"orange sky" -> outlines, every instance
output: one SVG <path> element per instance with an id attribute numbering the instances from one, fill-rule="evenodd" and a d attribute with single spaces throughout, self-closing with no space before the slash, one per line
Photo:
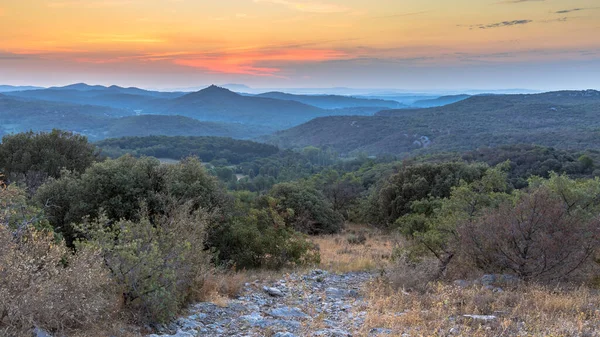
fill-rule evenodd
<path id="1" fill-rule="evenodd" d="M 519 87 L 543 88 L 553 76 L 560 76 L 562 84 L 572 87 L 599 86 L 591 73 L 600 71 L 600 3 L 596 0 L 318 0 L 311 1 L 287 0 L 0 0 L 0 84 L 27 84 L 54 85 L 85 81 L 93 83 L 131 85 L 166 88 L 233 82 L 265 87 L 335 86 L 422 89 L 432 88 Z"/>

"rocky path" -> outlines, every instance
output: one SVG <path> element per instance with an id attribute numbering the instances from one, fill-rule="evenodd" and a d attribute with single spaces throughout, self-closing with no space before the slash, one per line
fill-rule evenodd
<path id="1" fill-rule="evenodd" d="M 337 337 L 352 336 L 363 325 L 366 312 L 359 309 L 366 306 L 361 296 L 360 290 L 374 275 L 365 272 L 351 273 L 339 275 L 320 270 L 315 270 L 302 274 L 291 274 L 272 284 L 261 284 L 257 282 L 246 284 L 242 296 L 230 301 L 227 306 L 220 306 L 210 303 L 199 303 L 191 307 L 188 316 L 181 318 L 169 326 L 170 331 L 162 335 L 150 335 L 150 337 L 241 336 L 264 336 L 283 337 L 306 336 L 332 336 Z M 390 334 L 384 329 L 374 329 L 371 335 Z"/>

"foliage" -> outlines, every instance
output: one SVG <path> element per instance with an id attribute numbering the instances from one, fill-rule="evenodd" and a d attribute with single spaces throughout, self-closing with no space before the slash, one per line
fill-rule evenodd
<path id="1" fill-rule="evenodd" d="M 92 164 L 97 158 L 97 152 L 95 147 L 87 142 L 87 138 L 73 133 L 57 130 L 46 133 L 42 132 L 38 133 L 30 132 L 4 136 L 0 145 L 0 172 L 4 173 L 10 182 L 24 182 L 27 187 L 33 190 L 39 186 L 49 177 L 59 178 L 63 169 L 78 172 L 82 172 Z"/>
<path id="2" fill-rule="evenodd" d="M 50 222 L 56 231 L 62 234 L 71 246 L 79 232 L 71 224 L 80 222 L 83 217 L 98 218 L 102 209 L 108 218 L 115 221 L 122 220 L 138 220 L 142 203 L 146 204 L 150 215 L 163 214 L 172 206 L 191 202 L 195 208 L 202 208 L 217 215 L 217 210 L 222 210 L 228 201 L 216 180 L 208 174 L 197 159 L 190 158 L 175 165 L 161 165 L 158 160 L 149 158 L 136 159 L 130 156 L 124 156 L 115 160 L 108 160 L 93 165 L 80 175 L 72 174 L 65 174 L 59 179 L 51 180 L 40 188 L 35 197 L 40 205 L 45 205 L 44 209 Z"/>
<path id="3" fill-rule="evenodd" d="M 337 232 L 342 229 L 343 223 L 343 218 L 340 214 L 333 210 L 333 207 L 319 191 L 306 185 L 299 183 L 281 183 L 273 187 L 268 194 L 279 201 L 278 206 L 282 209 L 292 209 L 291 224 L 298 231 L 309 234 L 328 234 Z"/>
<path id="4" fill-rule="evenodd" d="M 279 207 L 279 201 L 268 196 L 257 199 L 240 199 L 248 196 L 243 194 L 238 197 L 238 207 L 239 214 L 227 224 L 219 226 L 212 234 L 211 244 L 217 251 L 219 259 L 224 262 L 229 262 L 239 269 L 250 268 L 263 268 L 276 269 L 288 266 L 309 265 L 319 263 L 319 254 L 314 245 L 309 242 L 306 237 L 293 229 L 291 223 L 293 212 Z"/>
<path id="5" fill-rule="evenodd" d="M 554 280 L 566 277 L 579 268 L 588 260 L 600 245 L 600 220 L 595 216 L 591 218 L 572 208 L 573 204 L 568 204 L 544 185 L 521 195 L 515 203 L 505 203 L 498 208 L 489 211 L 475 221 L 463 223 L 458 229 L 462 247 L 479 268 L 485 271 L 493 272 L 510 271 L 525 280 Z M 596 185 L 600 186 L 600 181 L 596 181 Z"/>
<path id="6" fill-rule="evenodd" d="M 113 278 L 122 289 L 122 295 L 124 306 L 137 310 L 148 322 L 164 322 L 172 318 L 183 306 L 191 293 L 196 279 L 210 268 L 210 258 L 204 247 L 204 243 L 209 217 L 204 211 L 192 211 L 193 205 L 189 204 L 172 209 L 168 214 L 151 217 L 143 206 L 137 221 L 121 220 L 113 223 L 105 215 L 80 227 L 80 231 L 85 234 L 85 241 L 80 241 L 78 245 L 79 250 L 83 247 L 92 247 L 101 251 L 103 259 Z"/>
<path id="7" fill-rule="evenodd" d="M 301 125 L 274 134 L 268 138 L 268 142 L 283 148 L 302 148 L 307 146 L 328 147 L 342 154 L 365 152 L 372 154 L 391 154 L 400 155 L 472 150 L 482 147 L 494 147 L 511 144 L 535 144 L 573 150 L 600 149 L 597 142 L 599 117 L 596 112 L 600 105 L 600 91 L 578 91 L 553 92 L 530 95 L 488 95 L 474 96 L 453 104 L 425 109 L 403 109 L 380 111 L 374 116 L 337 116 L 318 118 Z"/>
<path id="8" fill-rule="evenodd" d="M 75 253 L 70 252 L 61 241 L 57 241 L 52 233 L 44 229 L 44 221 L 40 214 L 40 210 L 28 205 L 25 193 L 11 186 L 6 189 L 0 187 L 0 299 L 0 331 L 9 335 L 29 335 L 33 325 L 49 331 L 62 333 L 74 329 L 82 329 L 96 325 L 111 318 L 118 307 L 118 299 L 112 289 L 113 284 L 97 250 L 91 249 L 83 249 Z"/>
<path id="9" fill-rule="evenodd" d="M 178 160 L 191 156 L 197 157 L 204 162 L 209 162 L 216 159 L 225 159 L 228 164 L 239 164 L 275 154 L 280 151 L 277 147 L 270 145 L 249 141 L 235 140 L 230 138 L 208 137 L 185 137 L 150 136 L 146 137 L 129 137 L 114 139 L 108 139 L 95 144 L 102 149 L 103 153 L 113 158 L 116 158 L 124 154 L 129 153 L 135 156 L 152 156 L 158 158 L 168 158 Z"/>
<path id="10" fill-rule="evenodd" d="M 436 257 L 440 261 L 438 277 L 444 275 L 450 263 L 459 250 L 457 226 L 475 221 L 487 208 L 496 206 L 511 197 L 507 193 L 506 176 L 501 165 L 491 169 L 486 169 L 480 179 L 471 182 L 461 181 L 458 186 L 453 187 L 449 196 L 440 200 L 422 201 L 413 205 L 414 213 L 404 215 L 395 222 L 398 227 L 411 241 L 412 245 L 408 248 L 410 256 L 414 258 L 427 253 Z"/>
<path id="11" fill-rule="evenodd" d="M 428 198 L 445 198 L 450 196 L 453 187 L 457 186 L 463 181 L 468 183 L 480 178 L 486 173 L 487 166 L 479 164 L 470 165 L 458 162 L 437 164 L 433 163 L 427 163 L 403 167 L 399 172 L 391 177 L 371 193 L 368 202 L 369 203 L 366 216 L 367 220 L 375 224 L 390 225 L 400 217 L 411 213 L 412 203 L 416 201 Z"/>
<path id="12" fill-rule="evenodd" d="M 591 176 L 594 166 L 594 160 L 590 155 L 586 154 L 579 155 L 573 152 L 535 145 L 520 144 L 518 145 L 510 145 L 493 148 L 484 147 L 463 154 L 462 159 L 468 162 L 484 162 L 491 166 L 494 166 L 506 161 L 510 161 L 510 167 L 508 171 L 508 180 L 510 184 L 519 189 L 523 188 L 527 186 L 529 177 L 536 176 L 548 178 L 551 172 L 566 173 L 574 177 Z"/>

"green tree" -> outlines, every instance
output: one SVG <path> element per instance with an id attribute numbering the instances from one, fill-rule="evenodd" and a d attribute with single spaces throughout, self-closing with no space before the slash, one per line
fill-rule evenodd
<path id="1" fill-rule="evenodd" d="M 322 234 L 335 233 L 342 229 L 343 223 L 343 217 L 338 213 L 334 211 L 330 202 L 317 190 L 303 183 L 298 182 L 294 183 L 283 183 L 275 185 L 268 194 L 279 201 L 278 207 L 282 209 L 292 209 L 294 213 L 291 222 L 294 228 L 301 232 L 309 234 Z"/>
<path id="2" fill-rule="evenodd" d="M 6 179 L 12 182 L 20 182 L 25 184 L 29 189 L 34 190 L 42 184 L 48 177 L 59 178 L 63 169 L 76 172 L 82 172 L 92 164 L 98 157 L 97 148 L 88 142 L 86 137 L 69 132 L 57 130 L 47 133 L 42 132 L 38 133 L 30 132 L 4 136 L 0 145 L 0 172 L 4 173 Z"/>

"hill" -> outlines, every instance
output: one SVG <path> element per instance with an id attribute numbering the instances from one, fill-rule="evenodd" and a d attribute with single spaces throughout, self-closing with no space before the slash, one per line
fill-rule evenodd
<path id="1" fill-rule="evenodd" d="M 298 95 L 279 92 L 268 92 L 254 96 L 257 97 L 271 98 L 275 99 L 295 101 L 325 109 L 358 108 L 367 107 L 388 108 L 401 108 L 406 106 L 398 102 L 391 100 L 375 99 L 359 98 L 350 96 L 332 95 Z"/>
<path id="2" fill-rule="evenodd" d="M 31 90 L 42 89 L 41 87 L 29 86 L 18 86 L 4 85 L 0 85 L 0 92 L 10 92 L 27 90 Z"/>
<path id="3" fill-rule="evenodd" d="M 188 117 L 180 116 L 152 115 L 143 115 L 122 118 L 110 121 L 101 139 L 106 138 L 159 135 L 170 136 L 210 136 L 229 137 L 241 139 L 248 139 L 271 133 L 275 130 L 260 126 L 245 125 L 237 123 L 209 122 L 199 121 Z"/>
<path id="4" fill-rule="evenodd" d="M 88 133 L 92 130 L 106 125 L 110 119 L 125 115 L 128 113 L 122 110 L 106 107 L 42 101 L 28 101 L 2 95 L 0 95 L 0 136 L 9 133 L 23 132 L 31 130 L 38 131 L 49 131 L 56 128 L 73 131 L 80 133 Z"/>
<path id="5" fill-rule="evenodd" d="M 410 152 L 462 151 L 475 149 L 483 146 L 492 147 L 505 144 L 532 143 L 566 149 L 599 149 L 600 145 L 597 140 L 600 135 L 600 92 L 592 90 L 586 91 L 566 91 L 526 95 L 509 95 L 475 96 L 447 106 L 423 109 L 384 110 L 371 117 L 328 117 L 316 119 L 302 125 L 277 133 L 265 140 L 281 147 L 291 148 L 309 146 L 327 146 L 342 153 L 363 151 L 373 154 L 389 153 L 394 154 L 406 154 Z"/>
<path id="6" fill-rule="evenodd" d="M 175 136 L 217 136 L 247 139 L 265 135 L 276 130 L 267 126 L 242 125 L 238 123 L 204 122 L 187 117 L 177 116 L 148 115 L 134 116 L 131 111 L 103 106 L 85 105 L 57 102 L 30 100 L 0 94 L 0 135 L 29 131 L 49 131 L 56 128 L 71 131 L 85 135 L 92 140 L 98 140 L 110 137 L 160 135 Z"/>
<path id="7" fill-rule="evenodd" d="M 280 129 L 300 124 L 316 117 L 328 115 L 325 110 L 297 102 L 267 98 L 248 96 L 243 96 L 226 89 L 218 87 L 213 85 L 207 88 L 169 101 L 154 109 L 155 113 L 170 115 L 181 115 L 205 121 L 233 122 L 246 124 L 269 125 Z"/>
<path id="8" fill-rule="evenodd" d="M 85 84 L 75 84 L 63 87 L 54 87 L 46 89 L 42 89 L 10 92 L 9 95 L 31 100 L 40 100 L 90 105 L 98 105 L 131 110 L 143 110 L 148 109 L 155 105 L 160 104 L 161 101 L 182 96 L 185 93 L 149 91 L 137 88 L 124 88 L 117 86 L 92 86 Z"/>
<path id="9" fill-rule="evenodd" d="M 471 97 L 470 95 L 452 95 L 448 96 L 442 96 L 434 99 L 430 99 L 418 100 L 411 104 L 412 107 L 425 108 L 442 106 L 458 102 Z"/>

